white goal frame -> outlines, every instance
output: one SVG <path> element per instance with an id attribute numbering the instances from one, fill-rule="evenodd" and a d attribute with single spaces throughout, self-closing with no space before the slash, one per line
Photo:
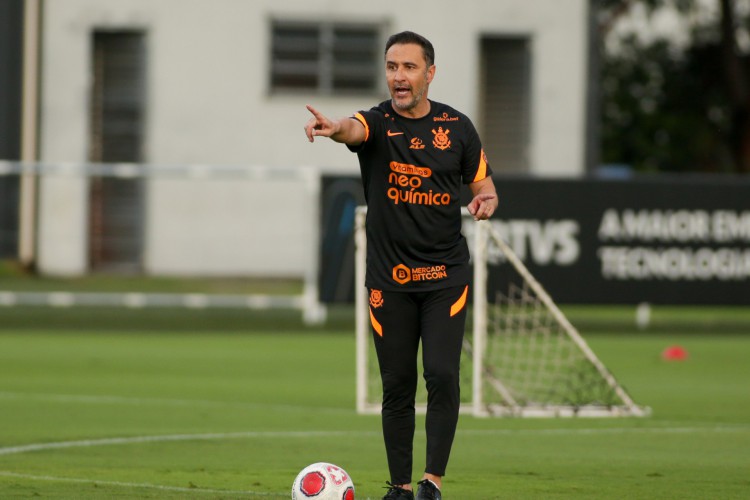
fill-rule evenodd
<path id="1" fill-rule="evenodd" d="M 493 416 L 538 417 L 609 417 L 646 416 L 650 414 L 650 410 L 637 405 L 600 360 L 573 325 L 568 320 L 541 285 L 533 276 L 513 251 L 502 239 L 491 223 L 483 221 L 474 223 L 472 260 L 474 265 L 472 316 L 473 321 L 472 342 L 464 342 L 464 354 L 472 357 L 472 392 L 471 401 L 462 403 L 460 411 L 482 417 Z M 488 276 L 487 263 L 488 249 L 491 244 L 496 245 L 504 256 L 554 318 L 564 332 L 607 385 L 613 390 L 621 404 L 605 406 L 528 405 L 517 402 L 501 381 L 494 378 L 483 362 L 488 332 L 487 280 Z M 363 414 L 380 413 L 380 404 L 368 401 L 368 365 L 372 341 L 369 322 L 368 298 L 365 283 L 366 249 L 367 244 L 365 228 L 367 207 L 358 207 L 355 218 L 355 288 L 356 366 L 356 412 Z M 500 395 L 503 405 L 484 401 L 484 391 L 487 384 Z M 423 413 L 426 409 L 424 405 L 417 404 L 417 411 Z M 468 217 L 468 213 L 464 208 L 463 215 Z"/>

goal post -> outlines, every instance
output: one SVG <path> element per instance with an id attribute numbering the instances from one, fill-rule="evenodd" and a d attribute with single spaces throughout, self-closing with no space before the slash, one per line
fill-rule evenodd
<path id="1" fill-rule="evenodd" d="M 474 278 L 475 282 L 473 348 L 474 371 L 473 392 L 473 412 L 477 415 L 549 416 L 647 416 L 650 410 L 636 404 L 552 299 L 490 222 L 474 223 Z M 502 255 L 505 263 L 511 270 L 506 291 L 487 290 L 488 249 L 494 246 Z M 487 302 L 493 291 L 496 298 L 494 303 Z"/>
<path id="2" fill-rule="evenodd" d="M 471 333 L 466 335 L 461 363 L 461 412 L 481 416 L 548 417 L 569 417 L 646 416 L 650 411 L 636 404 L 510 247 L 504 241 L 490 221 L 475 222 L 464 209 L 464 228 L 472 243 L 473 289 L 471 308 Z M 364 282 L 366 259 L 365 207 L 359 207 L 355 219 L 356 279 L 356 344 L 357 412 L 362 413 L 376 413 L 380 411 L 381 390 L 378 369 L 371 338 L 367 294 Z M 502 284 L 490 290 L 489 274 L 496 259 L 504 270 Z M 417 396 L 417 412 L 426 411 L 426 391 L 421 381 Z"/>

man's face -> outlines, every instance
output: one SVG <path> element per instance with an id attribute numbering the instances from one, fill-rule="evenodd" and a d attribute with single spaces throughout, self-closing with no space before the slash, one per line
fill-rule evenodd
<path id="1" fill-rule="evenodd" d="M 426 96 L 429 85 L 434 75 L 435 69 L 434 65 L 427 67 L 422 48 L 416 44 L 394 44 L 388 50 L 385 56 L 386 72 L 386 78 L 394 107 L 401 111 L 408 113 L 415 113 L 419 108 L 420 104 L 426 102 Z"/>

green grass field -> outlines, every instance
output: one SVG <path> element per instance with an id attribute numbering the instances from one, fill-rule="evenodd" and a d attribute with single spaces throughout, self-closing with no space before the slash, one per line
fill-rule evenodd
<path id="1" fill-rule="evenodd" d="M 302 467 L 316 461 L 331 461 L 345 468 L 354 479 L 358 499 L 382 497 L 387 473 L 378 416 L 358 416 L 354 410 L 354 339 L 350 313 L 343 312 L 324 327 L 304 328 L 295 312 L 198 311 L 0 308 L 0 498 L 288 498 L 292 480 Z M 597 353 L 639 403 L 653 408 L 652 417 L 621 419 L 479 419 L 462 415 L 444 490 L 445 499 L 750 499 L 750 335 L 748 313 L 689 309 L 675 312 L 676 322 L 668 323 L 655 311 L 653 328 L 641 333 L 629 326 L 631 319 L 614 322 L 621 326 L 604 331 L 609 317 L 617 318 L 621 309 L 570 309 L 569 314 Z M 666 362 L 659 359 L 662 350 L 673 343 L 683 345 L 691 355 L 686 362 Z M 417 432 L 415 477 L 423 466 L 424 432 Z"/>

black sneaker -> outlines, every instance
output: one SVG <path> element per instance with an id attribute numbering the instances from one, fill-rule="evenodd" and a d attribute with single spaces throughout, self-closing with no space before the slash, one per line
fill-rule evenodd
<path id="1" fill-rule="evenodd" d="M 426 479 L 418 482 L 419 487 L 417 491 L 416 500 L 442 500 L 440 489 L 432 482 Z"/>
<path id="2" fill-rule="evenodd" d="M 388 490 L 386 494 L 383 498 L 383 500 L 414 500 L 414 496 L 413 492 L 392 484 L 390 482 L 386 482 Z"/>

